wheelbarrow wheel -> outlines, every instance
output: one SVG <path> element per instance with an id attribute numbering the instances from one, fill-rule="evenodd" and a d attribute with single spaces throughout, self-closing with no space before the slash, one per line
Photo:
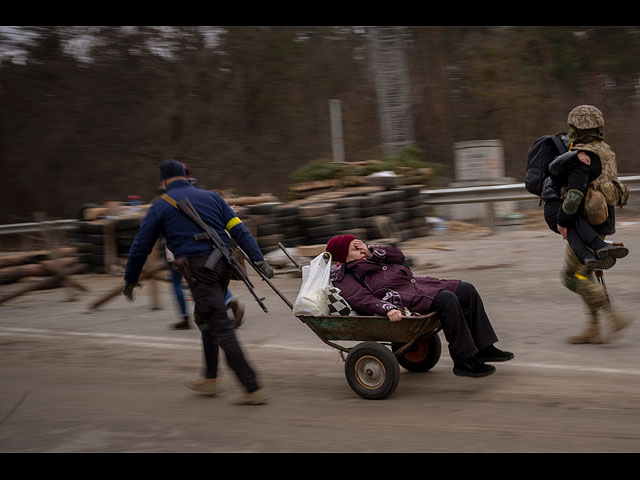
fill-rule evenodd
<path id="1" fill-rule="evenodd" d="M 357 345 L 350 350 L 345 361 L 345 373 L 347 381 L 354 392 L 366 399 L 384 399 L 393 393 L 398 386 L 400 371 L 398 361 L 395 355 L 387 348 L 375 342 L 367 341 Z"/>
<path id="2" fill-rule="evenodd" d="M 398 356 L 398 361 L 401 366 L 407 370 L 413 372 L 426 372 L 435 366 L 440 359 L 442 347 L 439 335 L 436 334 L 429 337 L 424 336 L 420 338 L 410 347 L 402 355 Z M 399 343 L 392 343 L 392 350 L 395 351 L 402 347 L 405 344 Z"/>

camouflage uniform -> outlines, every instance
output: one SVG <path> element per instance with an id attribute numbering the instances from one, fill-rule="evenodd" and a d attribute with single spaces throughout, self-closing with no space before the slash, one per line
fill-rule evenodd
<path id="1" fill-rule="evenodd" d="M 618 180 L 615 153 L 612 148 L 603 141 L 601 129 L 604 125 L 604 119 L 601 112 L 595 107 L 588 105 L 583 105 L 575 108 L 569 113 L 568 120 L 570 140 L 584 142 L 573 144 L 572 149 L 593 152 L 599 156 L 602 166 L 602 174 L 588 186 L 602 192 L 606 199 L 608 205 L 621 207 L 626 204 L 629 193 L 628 188 Z M 616 332 L 628 325 L 629 321 L 620 314 L 612 309 L 605 286 L 596 280 L 594 272 L 586 268 L 578 259 L 571 248 L 567 246 L 565 253 L 564 264 L 561 276 L 564 286 L 578 294 L 584 301 L 590 313 L 590 320 L 585 331 L 569 338 L 569 343 L 602 343 L 606 341 L 606 337 L 601 334 L 598 319 L 598 313 L 604 311 L 611 323 L 611 331 Z"/>

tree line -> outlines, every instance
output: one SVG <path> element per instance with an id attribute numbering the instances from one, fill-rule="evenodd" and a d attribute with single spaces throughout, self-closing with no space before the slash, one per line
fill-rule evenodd
<path id="1" fill-rule="evenodd" d="M 162 159 L 173 157 L 189 164 L 202 186 L 248 196 L 269 192 L 286 199 L 291 173 L 308 162 L 332 159 L 328 100 L 341 99 L 345 155 L 348 162 L 383 158 L 368 27 L 254 27 L 22 27 L 26 39 L 18 42 L 0 34 L 0 45 L 17 44 L 24 52 L 21 60 L 4 56 L 0 65 L 0 161 L 4 173 L 0 178 L 0 224 L 30 221 L 36 210 L 58 218 L 72 218 L 82 204 L 126 200 L 128 195 L 139 195 L 146 201 L 153 199 L 158 187 L 157 166 Z M 638 117 L 640 58 L 640 27 L 474 27 L 415 27 L 404 28 L 415 142 L 425 161 L 441 164 L 444 178 L 453 178 L 454 142 L 497 138 L 504 142 L 506 175 L 522 182 L 527 149 L 538 136 L 566 130 L 566 114 L 576 105 L 588 103 L 598 106 L 605 115 L 605 140 L 616 149 L 620 174 L 640 171 L 640 164 L 631 150 Z"/>

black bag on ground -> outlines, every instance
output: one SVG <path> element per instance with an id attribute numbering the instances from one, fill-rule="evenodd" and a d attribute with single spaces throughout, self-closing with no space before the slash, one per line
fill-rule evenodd
<path id="1" fill-rule="evenodd" d="M 537 139 L 529 150 L 525 174 L 525 189 L 536 196 L 541 196 L 543 181 L 549 175 L 548 166 L 557 156 L 568 151 L 568 146 L 566 142 L 562 137 L 567 135 L 562 133 L 555 135 L 546 135 Z M 552 145 L 554 148 L 548 149 L 541 148 L 547 144 Z"/>

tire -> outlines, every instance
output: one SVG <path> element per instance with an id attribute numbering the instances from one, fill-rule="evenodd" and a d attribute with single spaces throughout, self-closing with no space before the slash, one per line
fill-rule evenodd
<path id="1" fill-rule="evenodd" d="M 350 350 L 345 362 L 345 375 L 348 383 L 354 392 L 363 398 L 372 400 L 386 398 L 394 392 L 399 382 L 400 371 L 397 358 L 389 349 L 375 342 L 367 341 L 357 345 Z"/>
<path id="2" fill-rule="evenodd" d="M 104 223 L 97 221 L 80 221 L 78 224 L 78 233 L 82 233 L 96 235 L 102 235 L 104 232 Z"/>
<path id="3" fill-rule="evenodd" d="M 278 223 L 271 223 L 270 224 L 258 225 L 257 229 L 257 233 L 258 237 L 261 237 L 273 235 L 280 233 L 281 227 Z"/>
<path id="4" fill-rule="evenodd" d="M 430 337 L 422 337 L 415 342 L 404 354 L 398 357 L 398 363 L 407 370 L 413 372 L 426 372 L 436 365 L 440 358 L 442 349 L 439 335 L 436 334 Z M 405 344 L 397 343 L 392 343 L 392 350 L 395 351 L 402 347 Z"/>
<path id="5" fill-rule="evenodd" d="M 135 233 L 137 232 L 140 226 L 142 218 L 125 218 L 117 219 L 116 224 L 116 231 L 120 232 L 123 231 L 127 231 L 131 230 Z"/>
<path id="6" fill-rule="evenodd" d="M 323 238 L 327 237 L 330 238 L 340 229 L 341 225 L 324 225 L 312 227 L 308 227 L 305 231 L 307 236 L 311 238 Z"/>

